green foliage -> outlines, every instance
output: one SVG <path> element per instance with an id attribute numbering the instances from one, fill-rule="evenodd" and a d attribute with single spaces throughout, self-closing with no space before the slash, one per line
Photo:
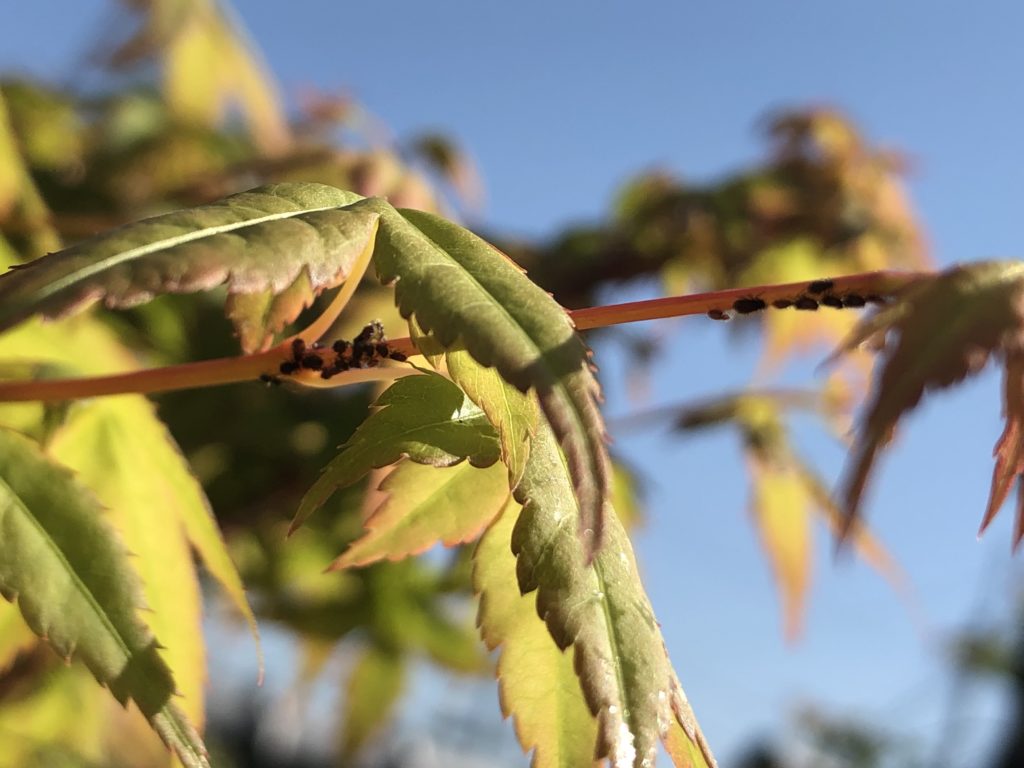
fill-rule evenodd
<path id="1" fill-rule="evenodd" d="M 0 546 L 0 592 L 9 600 L 16 600 L 27 622 L 36 634 L 46 638 L 60 656 L 79 655 L 98 680 L 121 702 L 134 701 L 160 735 L 188 766 L 208 766 L 205 749 L 196 731 L 173 699 L 177 689 L 171 671 L 158 653 L 159 645 L 136 615 L 143 608 L 138 581 L 121 546 L 92 497 L 72 480 L 67 471 L 44 456 L 31 440 L 0 429 L 0 510 L 4 534 Z"/>
<path id="2" fill-rule="evenodd" d="M 0 285 L 0 329 L 6 329 L 37 313 L 51 318 L 64 316 L 95 300 L 102 300 L 108 307 L 130 307 L 149 300 L 159 293 L 192 293 L 226 285 L 230 296 L 246 296 L 245 304 L 236 298 L 229 311 L 246 349 L 259 348 L 272 333 L 291 321 L 320 292 L 345 280 L 355 262 L 372 241 L 378 215 L 368 212 L 339 210 L 359 197 L 321 185 L 279 185 L 232 196 L 219 203 L 155 217 L 97 237 L 66 250 L 32 262 L 7 275 Z"/>
<path id="3" fill-rule="evenodd" d="M 589 559 L 600 545 L 610 480 L 603 422 L 595 401 L 599 393 L 586 350 L 564 311 L 543 291 L 523 277 L 522 271 L 487 243 L 466 230 L 436 216 L 409 210 L 399 216 L 384 210 L 375 261 L 382 281 L 396 281 L 396 302 L 404 317 L 415 316 L 417 324 L 447 349 L 460 341 L 475 360 L 486 367 L 494 367 L 504 379 L 524 392 L 535 387 L 541 409 L 552 426 L 567 457 L 576 497 L 579 501 L 579 521 Z"/>
<path id="4" fill-rule="evenodd" d="M 658 741 L 672 717 L 687 720 L 654 614 L 639 579 L 629 539 L 611 510 L 607 509 L 609 524 L 608 541 L 588 566 L 585 549 L 571 527 L 577 516 L 566 466 L 550 431 L 540 429 L 532 444 L 530 463 L 515 496 L 524 509 L 512 533 L 512 548 L 518 559 L 516 571 L 522 593 L 537 591 L 537 610 L 559 648 L 573 647 L 576 671 L 590 710 L 598 721 L 597 757 L 608 757 L 614 765 L 646 766 L 654 760 Z M 692 722 L 681 722 L 700 744 L 704 741 Z"/>
<path id="5" fill-rule="evenodd" d="M 18 265 L 0 279 L 0 387 L 40 388 L 42 381 L 129 371 L 128 381 L 206 383 L 196 371 L 220 370 L 220 383 L 274 371 L 291 353 L 273 342 L 298 320 L 306 343 L 352 334 L 373 317 L 385 317 L 393 343 L 418 354 L 409 365 L 343 372 L 329 381 L 303 369 L 283 389 L 247 385 L 162 396 L 159 410 L 139 395 L 79 402 L 79 382 L 56 381 L 60 401 L 0 404 L 0 591 L 18 602 L 0 617 L 0 681 L 28 690 L 16 703 L 0 697 L 1 761 L 159 764 L 129 715 L 104 708 L 109 696 L 74 668 L 58 668 L 41 637 L 61 655 L 78 657 L 119 702 L 135 701 L 153 729 L 188 765 L 202 765 L 205 668 L 197 558 L 256 632 L 244 583 L 262 620 L 283 626 L 316 659 L 343 642 L 356 648 L 336 742 L 350 760 L 386 726 L 417 658 L 466 674 L 490 669 L 465 608 L 478 595 L 478 629 L 488 650 L 496 650 L 501 703 L 535 766 L 651 765 L 660 739 L 676 767 L 713 768 L 715 763 L 669 660 L 623 524 L 636 518 L 635 479 L 610 462 L 591 355 L 562 306 L 583 306 L 616 281 L 654 277 L 672 291 L 805 281 L 842 271 L 923 266 L 922 238 L 900 188 L 896 158 L 872 147 L 837 112 L 783 112 L 769 121 L 769 154 L 756 165 L 698 187 L 656 171 L 626 185 L 606 220 L 538 243 L 497 242 L 516 259 L 436 212 L 445 207 L 418 167 L 471 206 L 480 197 L 471 165 L 448 139 L 430 135 L 366 152 L 338 145 L 338 129 L 359 130 L 359 108 L 347 100 L 313 96 L 292 126 L 281 115 L 274 84 L 220 5 L 206 0 L 130 4 L 141 26 L 103 58 L 113 70 L 156 62 L 154 88 L 125 87 L 95 101 L 25 80 L 0 83 L 0 261 Z M 880 379 L 860 425 L 844 501 L 851 520 L 876 459 L 899 420 L 928 389 L 953 384 L 995 354 L 1005 359 L 1007 428 L 999 443 L 987 523 L 1024 470 L 1019 263 L 965 267 L 931 278 L 863 277 L 874 293 L 894 300 L 865 321 L 845 347 L 887 337 Z M 673 411 L 676 427 L 732 424 L 741 433 L 753 480 L 752 505 L 795 628 L 808 577 L 810 511 L 841 529 L 842 517 L 824 482 L 793 450 L 779 399 L 748 392 Z M 757 312 L 770 363 L 810 340 L 835 340 L 852 326 L 851 313 L 770 312 Z M 855 541 L 861 553 L 885 571 L 885 551 L 859 526 Z M 62 318 L 92 303 L 125 310 L 43 323 L 31 317 Z M 379 378 L 391 386 L 373 396 L 342 386 Z M 449 557 L 414 557 L 439 543 L 454 549 Z M 830 427 L 836 414 L 807 397 Z M 370 257 L 381 286 L 362 279 Z M 653 343 L 630 344 L 649 358 Z"/>
<path id="6" fill-rule="evenodd" d="M 372 469 L 396 463 L 404 454 L 418 462 L 438 467 L 449 467 L 467 458 L 478 466 L 489 466 L 498 460 L 497 438 L 484 413 L 457 388 L 441 376 L 432 374 L 397 380 L 375 403 L 380 408 L 360 426 L 303 499 L 291 528 L 295 529 L 339 487 L 345 487 L 359 480 Z"/>

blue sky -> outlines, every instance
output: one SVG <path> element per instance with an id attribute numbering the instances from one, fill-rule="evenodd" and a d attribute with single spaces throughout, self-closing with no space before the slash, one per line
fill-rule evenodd
<path id="1" fill-rule="evenodd" d="M 1024 162 L 1022 91 L 1024 7 L 1016 3 L 905 2 L 631 3 L 558 2 L 349 4 L 292 0 L 286 12 L 279 2 L 238 2 L 235 7 L 288 94 L 308 85 L 349 93 L 403 136 L 434 128 L 456 137 L 479 163 L 490 201 L 480 221 L 495 230 L 539 236 L 606 210 L 615 187 L 638 170 L 664 166 L 693 179 L 711 178 L 761 156 L 755 121 L 776 106 L 835 104 L 852 116 L 872 140 L 906 151 L 913 161 L 909 187 L 938 263 L 1019 255 L 1024 249 L 1020 193 Z M 876 719 L 934 742 L 945 710 L 944 633 L 975 614 L 997 615 L 1020 584 L 1021 565 L 1009 557 L 1009 508 L 980 544 L 975 539 L 991 473 L 991 448 L 999 433 L 998 377 L 991 372 L 956 392 L 931 398 L 902 432 L 869 496 L 868 517 L 915 583 L 931 631 L 923 635 L 893 592 L 874 573 L 847 558 L 832 562 L 831 544 L 823 534 L 804 641 L 791 649 L 781 639 L 777 600 L 748 519 L 744 470 L 736 439 L 729 433 L 680 441 L 655 433 L 619 435 L 615 447 L 651 477 L 647 526 L 636 538 L 642 568 L 677 668 L 711 741 L 726 759 L 753 735 L 772 733 L 805 700 Z M 673 325 L 667 355 L 654 366 L 649 402 L 629 401 L 622 360 L 611 345 L 597 348 L 610 416 L 743 385 L 751 378 L 757 349 L 732 343 L 720 325 L 696 318 Z M 0 71 L 15 68 L 69 79 L 83 49 L 83 34 L 110 20 L 108 2 L 81 1 L 72 20 L 67 3 L 38 1 L 5 6 L 0 33 Z M 842 454 L 828 441 L 807 438 L 805 450 L 834 478 L 842 467 Z M 978 724 L 990 723 L 998 697 L 991 690 L 976 698 Z M 813 361 L 787 375 L 791 382 L 815 377 Z M 639 288 L 608 299 L 638 298 Z"/>

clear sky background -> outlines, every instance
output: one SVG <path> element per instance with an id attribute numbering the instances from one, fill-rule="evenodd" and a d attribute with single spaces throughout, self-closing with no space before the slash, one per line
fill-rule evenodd
<path id="1" fill-rule="evenodd" d="M 660 166 L 698 180 L 713 178 L 763 156 L 756 121 L 773 107 L 829 104 L 845 110 L 872 140 L 907 152 L 913 161 L 909 189 L 939 264 L 1024 254 L 1021 207 L 1024 156 L 1022 95 L 1024 6 L 1014 2 L 839 2 L 516 2 L 239 2 L 234 6 L 288 95 L 306 86 L 350 94 L 402 136 L 433 128 L 453 136 L 476 158 L 489 198 L 480 222 L 493 231 L 542 236 L 570 222 L 601 217 L 619 183 L 640 170 Z M 657 432 L 617 434 L 616 449 L 649 477 L 648 524 L 635 538 L 642 569 L 677 669 L 713 746 L 726 761 L 754 736 L 777 733 L 803 701 L 863 716 L 934 746 L 939 738 L 950 688 L 944 642 L 966 619 L 1004 614 L 1021 582 L 1022 563 L 1010 558 L 1010 508 L 979 544 L 975 539 L 991 474 L 991 448 L 999 434 L 998 377 L 990 372 L 955 393 L 930 398 L 904 429 L 872 489 L 867 510 L 870 522 L 915 583 L 928 630 L 923 632 L 891 589 L 859 562 L 831 559 L 831 543 L 822 532 L 805 636 L 795 648 L 783 643 L 776 591 L 748 520 L 746 479 L 737 441 L 729 432 L 682 441 Z M 758 357 L 752 337 L 737 344 L 720 324 L 695 318 L 673 324 L 665 355 L 653 366 L 648 400 L 633 402 L 626 391 L 623 360 L 612 344 L 597 346 L 610 418 L 749 383 Z M 0 71 L 24 70 L 76 82 L 84 42 L 111 20 L 109 2 L 37 2 L 0 4 Z M 999 691 L 988 687 L 970 699 L 972 737 L 958 740 L 951 764 L 978 765 L 999 713 Z M 829 477 L 838 477 L 843 453 L 830 442 L 811 436 L 801 444 Z M 811 380 L 814 360 L 787 373 L 787 381 Z M 608 300 L 638 298 L 644 289 L 632 288 Z"/>

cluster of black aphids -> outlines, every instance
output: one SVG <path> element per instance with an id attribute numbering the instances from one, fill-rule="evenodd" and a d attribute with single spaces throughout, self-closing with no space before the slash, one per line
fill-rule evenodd
<path id="1" fill-rule="evenodd" d="M 833 292 L 834 282 L 828 279 L 812 281 L 804 292 L 793 298 L 783 298 L 772 301 L 771 306 L 778 309 L 793 308 L 798 310 L 815 311 L 822 305 L 838 309 L 845 308 L 860 308 L 869 303 L 885 304 L 885 298 L 878 295 L 862 295 L 853 293 L 837 294 Z M 769 305 L 764 299 L 751 296 L 736 299 L 731 308 L 736 314 L 745 315 L 766 309 Z M 707 314 L 712 320 L 728 320 L 729 316 L 723 309 L 711 309 Z"/>
<path id="2" fill-rule="evenodd" d="M 279 369 L 281 374 L 290 375 L 302 370 L 318 371 L 322 379 L 329 379 L 337 374 L 350 369 L 375 367 L 383 360 L 405 361 L 407 356 L 389 348 L 382 324 L 377 320 L 364 327 L 352 341 L 341 339 L 334 342 L 329 349 L 318 342 L 308 346 L 303 340 L 298 338 L 292 341 L 292 358 L 281 363 Z"/>

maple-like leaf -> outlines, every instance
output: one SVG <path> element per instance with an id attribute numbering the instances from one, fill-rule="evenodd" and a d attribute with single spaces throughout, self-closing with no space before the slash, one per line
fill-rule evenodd
<path id="1" fill-rule="evenodd" d="M 751 513 L 764 550 L 774 572 L 782 602 L 785 633 L 788 639 L 795 640 L 800 633 L 811 576 L 812 556 L 812 516 L 819 516 L 833 530 L 840 530 L 838 509 L 816 473 L 793 449 L 782 412 L 786 407 L 810 410 L 829 420 L 833 415 L 828 399 L 813 392 L 781 390 L 722 396 L 678 411 L 675 426 L 683 431 L 727 425 L 735 426 L 741 434 L 751 478 Z M 851 538 L 857 553 L 902 593 L 906 590 L 905 577 L 885 549 L 864 525 L 858 525 Z"/>
<path id="2" fill-rule="evenodd" d="M 8 328 L 34 314 L 58 318 L 100 299 L 108 307 L 131 307 L 163 293 L 192 293 L 226 285 L 229 297 L 228 311 L 248 351 L 265 345 L 272 334 L 292 319 L 322 291 L 344 282 L 355 264 L 372 248 L 379 214 L 364 208 L 357 210 L 345 208 L 361 197 L 321 184 L 290 183 L 265 186 L 211 204 L 160 215 L 121 227 L 14 268 L 0 277 L 0 331 Z"/>
<path id="3" fill-rule="evenodd" d="M 467 461 L 448 467 L 437 467 L 404 460 L 395 466 L 379 486 L 386 499 L 364 522 L 365 534 L 350 545 L 348 549 L 330 565 L 330 571 L 365 565 L 383 559 L 397 560 L 426 550 L 438 542 L 451 546 L 474 539 L 502 508 L 509 495 L 506 468 L 497 461 L 487 468 L 477 468 Z"/>
<path id="4" fill-rule="evenodd" d="M 514 719 L 516 734 L 524 750 L 533 751 L 532 768 L 580 768 L 595 763 L 594 753 L 597 736 L 597 721 L 589 710 L 573 667 L 573 650 L 563 651 L 554 641 L 537 611 L 535 596 L 521 594 L 516 581 L 516 560 L 510 549 L 512 531 L 522 507 L 510 498 L 506 507 L 481 538 L 473 554 L 473 585 L 480 598 L 477 620 L 482 637 L 489 650 L 500 649 L 497 670 L 502 713 Z"/>
<path id="5" fill-rule="evenodd" d="M 486 416 L 460 389 L 442 376 L 433 373 L 397 379 L 376 401 L 377 410 L 362 423 L 302 499 L 290 529 L 294 531 L 339 488 L 355 483 L 373 469 L 387 466 L 406 456 L 419 463 L 440 467 L 452 466 L 468 458 L 474 466 L 485 467 L 496 463 L 500 454 L 497 436 Z"/>
<path id="6" fill-rule="evenodd" d="M 379 212 L 382 220 L 373 261 L 383 282 L 395 282 L 396 300 L 403 317 L 411 317 L 445 349 L 462 346 L 484 367 L 495 367 L 502 377 L 523 392 L 532 389 L 567 458 L 574 494 L 579 501 L 578 524 L 590 558 L 601 544 L 604 506 L 609 498 L 610 473 L 604 424 L 596 402 L 600 392 L 585 348 L 567 313 L 543 290 L 528 280 L 519 268 L 488 243 L 467 230 L 431 214 L 412 210 L 397 211 L 373 199 L 352 205 L 353 210 L 365 207 Z"/>
<path id="7" fill-rule="evenodd" d="M 653 763 L 658 741 L 675 718 L 712 767 L 715 763 L 672 671 L 655 616 L 639 578 L 630 540 L 609 505 L 607 512 L 607 541 L 588 565 L 586 549 L 573 529 L 578 513 L 566 462 L 550 429 L 541 424 L 533 440 L 527 469 L 514 497 L 524 506 L 512 534 L 512 548 L 517 557 L 517 576 L 522 593 L 537 592 L 537 610 L 560 649 L 573 648 L 575 669 L 590 711 L 598 719 L 598 738 L 594 757 L 607 757 L 615 768 L 643 768 Z"/>
<path id="8" fill-rule="evenodd" d="M 982 528 L 995 516 L 1013 481 L 1024 469 L 1020 433 L 1024 395 L 1024 262 L 982 262 L 958 266 L 916 283 L 902 293 L 893 304 L 864 319 L 836 354 L 871 340 L 882 351 L 872 395 L 861 415 L 840 496 L 847 528 L 857 519 L 864 492 L 880 451 L 887 445 L 900 418 L 917 405 L 926 390 L 948 387 L 979 371 L 994 353 L 1005 362 L 1005 413 L 1008 424 L 996 447 L 996 465 L 989 501 Z M 1015 547 L 1024 536 L 1024 500 L 1021 496 L 1014 537 Z"/>
<path id="9" fill-rule="evenodd" d="M 70 473 L 41 453 L 34 442 L 7 430 L 0 432 L 0 594 L 16 601 L 28 625 L 63 657 L 79 656 L 94 675 L 122 703 L 133 700 L 168 746 L 190 767 L 209 767 L 205 747 L 190 721 L 174 700 L 176 688 L 172 674 L 158 653 L 159 643 L 137 617 L 143 606 L 139 584 L 125 552 L 94 498 L 71 478 Z"/>

